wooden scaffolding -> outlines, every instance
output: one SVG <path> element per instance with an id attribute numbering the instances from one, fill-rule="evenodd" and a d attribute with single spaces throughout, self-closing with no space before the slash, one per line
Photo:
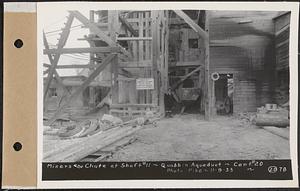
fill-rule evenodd
<path id="1" fill-rule="evenodd" d="M 136 114 L 143 114 L 147 111 L 151 110 L 164 114 L 164 95 L 168 88 L 168 43 L 169 39 L 168 16 L 168 10 L 136 11 L 123 11 L 117 10 L 101 11 L 91 10 L 89 18 L 86 17 L 78 11 L 69 11 L 69 15 L 58 41 L 57 48 L 50 49 L 44 33 L 44 54 L 48 55 L 50 65 L 45 65 L 48 69 L 46 70 L 47 76 L 44 87 L 44 104 L 47 98 L 47 94 L 51 83 L 54 78 L 67 91 L 62 80 L 56 70 L 59 68 L 89 68 L 89 75 L 81 85 L 76 90 L 68 95 L 65 102 L 59 107 L 47 123 L 51 124 L 59 117 L 72 101 L 88 87 L 92 93 L 94 88 L 88 86 L 96 77 L 105 72 L 110 75 L 111 87 L 111 95 L 112 103 L 110 108 L 110 112 L 120 115 L 127 115 L 132 116 Z M 214 89 L 212 85 L 209 73 L 209 48 L 208 25 L 208 17 L 206 13 L 205 18 L 205 29 L 203 29 L 182 11 L 178 10 L 173 11 L 186 22 L 192 29 L 196 31 L 200 38 L 203 38 L 206 46 L 205 53 L 205 67 L 204 74 L 200 71 L 201 77 L 205 82 L 205 115 L 208 120 L 211 115 L 212 102 L 211 93 Z M 79 40 L 85 40 L 89 43 L 90 47 L 80 48 L 64 48 L 67 41 L 72 23 L 76 19 L 82 23 L 84 27 L 89 29 L 90 34 Z M 90 53 L 90 62 L 85 65 L 58 65 L 61 54 L 74 54 L 77 53 Z M 44 107 L 48 107 L 45 103 Z"/>

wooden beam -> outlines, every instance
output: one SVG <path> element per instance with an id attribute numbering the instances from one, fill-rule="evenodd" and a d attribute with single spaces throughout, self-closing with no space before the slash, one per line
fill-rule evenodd
<path id="1" fill-rule="evenodd" d="M 127 31 L 131 31 L 130 32 L 134 37 L 138 37 L 138 32 L 134 30 L 130 23 L 124 18 L 121 16 L 119 16 L 119 19 L 124 26 L 129 30 Z"/>
<path id="2" fill-rule="evenodd" d="M 118 47 L 88 47 L 84 48 L 70 48 L 56 49 L 46 49 L 44 50 L 44 54 L 67 54 L 84 53 L 107 53 L 116 52 L 120 50 Z"/>
<path id="3" fill-rule="evenodd" d="M 56 69 L 66 69 L 81 68 L 87 68 L 96 67 L 89 64 L 83 65 L 77 64 L 79 65 L 57 65 Z M 46 66 L 47 68 L 51 67 L 51 66 L 45 63 L 43 64 L 45 68 Z"/>
<path id="4" fill-rule="evenodd" d="M 144 16 L 142 11 L 138 13 L 139 22 L 138 24 L 139 38 L 143 38 L 144 36 L 144 22 L 142 21 Z M 144 41 L 138 41 L 138 61 L 144 60 L 143 55 L 144 57 Z M 139 103 L 144 104 L 146 100 L 145 99 L 145 90 L 139 90 L 138 93 Z M 139 75 L 142 75 L 140 76 L 145 77 L 145 69 L 143 68 L 139 68 Z"/>
<path id="5" fill-rule="evenodd" d="M 152 66 L 152 61 L 150 60 L 144 60 L 140 61 L 135 61 L 121 62 L 119 63 L 119 67 L 126 68 L 139 68 L 148 67 L 148 68 Z"/>
<path id="6" fill-rule="evenodd" d="M 131 58 L 131 54 L 123 47 L 118 44 L 104 33 L 98 26 L 93 23 L 89 22 L 89 20 L 83 15 L 78 11 L 69 11 L 72 15 L 88 28 L 105 42 L 109 45 L 115 47 L 113 46 L 117 46 L 121 48 L 120 49 L 122 53 L 130 58 Z"/>
<path id="7" fill-rule="evenodd" d="M 118 77 L 119 72 L 118 57 L 116 57 L 112 60 L 111 69 L 111 80 L 112 98 L 112 103 L 118 103 L 119 101 L 119 84 L 117 79 Z M 110 35 L 111 39 L 116 43 L 118 26 L 119 20 L 118 11 L 116 10 L 109 10 L 108 13 L 108 21 L 109 25 L 108 28 Z"/>
<path id="8" fill-rule="evenodd" d="M 204 68 L 205 66 L 204 75 L 204 90 L 205 108 L 205 119 L 209 121 L 212 115 L 213 100 L 213 96 L 212 91 L 214 88 L 214 83 L 211 79 L 210 74 L 210 59 L 209 40 L 209 36 L 206 36 L 208 37 L 204 39 L 205 47 L 205 58 L 204 62 L 205 62 Z M 209 13 L 207 10 L 205 13 L 205 30 L 208 35 L 209 33 Z"/>
<path id="9" fill-rule="evenodd" d="M 152 39 L 152 37 L 118 37 L 117 40 L 120 41 L 151 41 Z"/>
<path id="10" fill-rule="evenodd" d="M 208 33 L 205 31 L 197 24 L 185 13 L 181 10 L 173 10 L 176 14 L 184 20 L 193 30 L 199 34 L 199 36 L 203 38 L 204 39 L 208 39 Z"/>
<path id="11" fill-rule="evenodd" d="M 141 20 L 138 18 L 126 18 L 126 21 L 129 23 L 137 23 Z M 151 22 L 151 18 L 149 17 L 145 18 L 144 17 L 143 22 Z M 145 12 L 145 14 L 150 14 L 149 10 L 148 12 Z"/>
<path id="12" fill-rule="evenodd" d="M 104 41 L 109 45 L 112 46 L 116 46 L 116 43 L 102 31 L 94 24 L 96 23 L 91 23 L 88 18 L 87 18 L 78 11 L 69 11 L 70 13 L 84 25 L 87 27 Z"/>
<path id="13" fill-rule="evenodd" d="M 55 73 L 56 67 L 58 63 L 59 57 L 60 59 L 60 54 L 55 54 L 53 59 L 52 55 L 48 54 L 49 62 L 50 60 L 51 65 L 44 89 L 44 97 L 43 95 L 44 102 L 45 102 L 47 95 L 48 90 L 50 86 L 51 82 L 53 78 L 53 74 Z M 64 47 L 70 32 L 70 28 L 74 19 L 74 17 L 70 14 L 64 28 L 62 30 L 61 36 L 58 42 L 57 49 L 60 50 Z M 43 35 L 44 45 L 46 49 L 49 49 L 49 46 L 44 32 Z"/>
<path id="14" fill-rule="evenodd" d="M 151 108 L 155 108 L 156 106 L 152 104 L 113 104 L 109 107 L 114 108 L 123 108 L 130 107 L 143 108 L 147 108 L 147 107 Z"/>
<path id="15" fill-rule="evenodd" d="M 51 125 L 62 113 L 62 112 L 74 99 L 75 98 L 87 88 L 89 84 L 93 81 L 106 66 L 110 64 L 112 60 L 116 57 L 116 54 L 110 54 L 110 55 L 106 57 L 102 64 L 98 64 L 97 67 L 89 76 L 83 83 L 79 88 L 77 88 L 75 92 L 74 92 L 67 98 L 65 103 L 59 107 L 53 116 L 47 123 L 47 125 Z"/>
<path id="16" fill-rule="evenodd" d="M 83 68 L 94 68 L 95 66 L 88 64 L 86 65 L 59 65 L 55 68 L 60 69 L 68 69 Z"/>
<path id="17" fill-rule="evenodd" d="M 171 89 L 174 90 L 175 89 L 182 83 L 187 79 L 192 76 L 192 75 L 198 71 L 200 71 L 203 66 L 200 66 L 198 67 L 186 75 L 182 77 L 181 78 L 179 81 L 172 85 Z"/>
<path id="18" fill-rule="evenodd" d="M 158 11 L 156 10 L 152 10 L 151 13 L 152 24 L 151 27 L 152 43 L 151 49 L 152 55 L 152 72 L 154 80 L 154 89 L 152 92 L 152 103 L 156 105 L 158 105 L 158 87 L 159 89 L 158 82 L 158 76 L 157 71 L 158 73 L 158 68 L 157 64 L 159 55 L 158 54 L 159 47 L 157 43 L 158 41 L 159 36 L 158 35 L 159 28 L 158 17 Z"/>

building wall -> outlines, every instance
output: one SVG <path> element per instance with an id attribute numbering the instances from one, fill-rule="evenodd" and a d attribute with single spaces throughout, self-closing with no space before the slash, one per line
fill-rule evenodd
<path id="1" fill-rule="evenodd" d="M 272 101 L 271 95 L 274 88 L 274 69 L 275 65 L 274 42 L 274 21 L 272 20 L 279 12 L 269 12 L 213 11 L 210 14 L 209 26 L 210 42 L 210 68 L 211 72 L 228 73 L 232 73 L 234 77 L 233 109 L 235 113 L 240 112 L 256 111 L 256 108 L 267 103 Z"/>
<path id="2" fill-rule="evenodd" d="M 286 103 L 289 99 L 289 39 L 290 27 L 289 29 L 290 23 L 290 13 L 285 13 L 280 16 L 275 18 L 274 20 L 275 26 L 275 40 L 276 62 L 276 84 L 275 88 L 274 99 L 277 104 L 282 104 Z"/>

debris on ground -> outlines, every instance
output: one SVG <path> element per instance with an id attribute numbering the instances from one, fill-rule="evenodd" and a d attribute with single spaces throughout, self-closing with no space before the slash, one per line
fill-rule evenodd
<path id="1" fill-rule="evenodd" d="M 45 147 L 44 152 L 44 161 L 53 162 L 65 161 L 74 162 L 78 161 L 93 153 L 102 151 L 102 149 L 129 136 L 146 125 L 156 127 L 156 121 L 160 119 L 153 112 L 149 111 L 143 116 L 139 116 L 133 119 L 124 122 L 121 118 L 109 114 L 105 114 L 101 117 L 97 119 L 85 119 L 78 121 L 71 120 L 61 125 L 56 122 L 51 126 L 44 126 L 43 134 L 47 137 L 44 142 Z M 98 156 L 97 160 L 106 158 L 101 155 L 101 159 Z M 109 155 L 106 151 L 106 156 L 110 156 Z"/>
<path id="2" fill-rule="evenodd" d="M 242 112 L 244 113 L 239 113 L 237 116 L 238 119 L 242 121 L 242 122 L 246 124 L 247 123 L 251 124 L 255 118 L 256 113 L 254 112 Z"/>
<path id="3" fill-rule="evenodd" d="M 105 114 L 103 115 L 101 120 L 104 121 L 106 121 L 112 124 L 113 125 L 117 125 L 122 123 L 123 122 L 122 119 L 119 118 L 108 114 Z"/>

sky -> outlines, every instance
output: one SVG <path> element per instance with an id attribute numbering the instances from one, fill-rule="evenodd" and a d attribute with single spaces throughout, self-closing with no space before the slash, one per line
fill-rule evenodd
<path id="1" fill-rule="evenodd" d="M 44 31 L 46 35 L 47 40 L 49 44 L 50 48 L 55 48 L 55 45 L 57 45 L 60 36 L 61 30 L 64 26 L 64 24 L 67 20 L 67 16 L 69 15 L 67 8 L 62 9 L 57 9 L 50 13 L 46 12 L 41 15 L 40 19 L 38 24 L 40 28 L 40 32 Z M 71 27 L 71 31 L 66 44 L 65 48 L 85 47 L 89 47 L 89 44 L 85 41 L 77 39 L 79 38 L 83 38 L 83 36 L 88 34 L 89 30 L 78 25 L 83 25 L 78 20 L 74 19 Z M 89 60 L 89 54 L 64 54 L 60 57 L 58 65 L 84 64 L 88 64 Z M 80 69 L 59 69 L 58 72 L 60 76 L 64 76 L 75 75 L 79 72 Z M 47 55 L 43 55 L 42 63 L 39 64 L 45 63 L 50 64 L 50 62 Z M 85 9 L 81 9 L 83 10 L 79 10 L 84 16 L 89 17 L 89 10 Z M 40 43 L 41 47 L 39 47 L 44 49 L 43 44 Z"/>

